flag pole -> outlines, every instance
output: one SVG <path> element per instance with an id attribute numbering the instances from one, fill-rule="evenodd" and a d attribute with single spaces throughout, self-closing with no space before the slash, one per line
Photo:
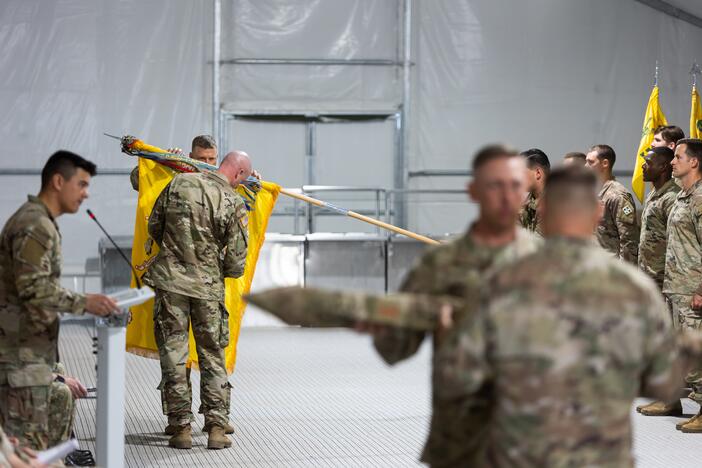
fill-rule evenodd
<path id="1" fill-rule="evenodd" d="M 659 79 L 659 62 L 660 61 L 656 60 L 655 67 L 654 83 L 654 87 L 658 87 Z"/>
<path id="2" fill-rule="evenodd" d="M 697 75 L 702 74 L 702 70 L 697 62 L 694 62 L 690 71 L 692 84 L 692 88 L 695 89 L 697 80 Z"/>
<path id="3" fill-rule="evenodd" d="M 326 208 L 341 214 L 376 226 L 426 243 L 436 245 L 441 242 L 430 238 L 372 218 L 360 214 L 353 211 L 338 207 L 330 203 L 307 196 L 288 189 L 281 188 L 280 193 L 288 196 L 322 208 Z"/>

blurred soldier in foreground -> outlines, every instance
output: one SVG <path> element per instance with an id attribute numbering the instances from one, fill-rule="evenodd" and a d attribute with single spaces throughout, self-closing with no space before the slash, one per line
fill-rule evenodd
<path id="1" fill-rule="evenodd" d="M 616 155 L 613 149 L 607 145 L 594 145 L 586 155 L 586 166 L 593 170 L 598 176 L 603 184 L 598 196 L 600 200 L 604 205 L 604 212 L 601 220 L 596 230 L 597 238 L 601 246 L 619 258 L 637 265 L 637 259 L 639 240 L 639 232 L 634 201 L 632 196 L 621 183 L 617 182 L 612 172 L 616 159 Z"/>
<path id="2" fill-rule="evenodd" d="M 523 228 L 541 235 L 541 229 L 539 217 L 537 209 L 540 198 L 543 192 L 544 185 L 550 169 L 550 163 L 546 154 L 541 150 L 537 148 L 533 148 L 520 153 L 525 160 L 527 165 L 527 184 L 528 194 L 519 216 L 519 223 Z"/>
<path id="3" fill-rule="evenodd" d="M 545 243 L 541 249 L 499 270 L 486 284 L 483 306 L 478 313 L 460 317 L 435 358 L 436 373 L 445 385 L 439 396 L 447 402 L 465 401 L 468 411 L 481 399 L 493 407 L 485 457 L 473 466 L 507 467 L 522 466 L 632 466 L 630 412 L 633 399 L 639 395 L 670 397 L 677 388 L 688 363 L 677 359 L 675 341 L 660 293 L 651 279 L 632 266 L 616 259 L 592 243 L 591 238 L 602 212 L 597 195 L 598 182 L 594 174 L 579 167 L 555 169 L 549 177 L 542 202 Z"/>
<path id="4" fill-rule="evenodd" d="M 96 169 L 94 164 L 75 154 L 65 151 L 59 151 L 50 157 L 42 171 L 39 196 L 29 196 L 28 201 L 11 216 L 0 235 L 0 424 L 9 435 L 17 437 L 36 449 L 44 449 L 67 438 L 72 420 L 72 405 L 66 410 L 68 414 L 50 414 L 52 407 L 62 406 L 59 401 L 72 392 L 64 384 L 53 379 L 57 376 L 52 373 L 58 357 L 59 312 L 82 314 L 86 311 L 95 315 L 104 316 L 117 311 L 115 302 L 107 296 L 96 294 L 83 295 L 68 290 L 60 286 L 61 264 L 61 241 L 56 218 L 66 213 L 75 213 L 87 197 L 90 180 Z"/>
<path id="5" fill-rule="evenodd" d="M 513 150 L 499 144 L 481 149 L 473 159 L 474 180 L 468 186 L 469 197 L 479 204 L 479 216 L 464 235 L 453 242 L 436 247 L 429 251 L 409 273 L 400 290 L 404 292 L 454 296 L 465 300 L 466 306 L 463 312 L 471 315 L 478 308 L 480 292 L 485 285 L 484 279 L 490 270 L 535 250 L 539 242 L 536 236 L 516 226 L 525 188 L 525 161 Z M 468 408 L 457 406 L 456 402 L 442 396 L 445 385 L 443 377 L 435 370 L 440 361 L 436 356 L 434 363 L 431 429 L 421 459 L 433 467 L 467 466 L 478 457 L 478 452 L 484 445 L 483 439 L 487 436 L 490 407 L 483 404 Z M 372 327 L 376 349 L 388 363 L 394 364 L 415 354 L 425 337 L 425 333 L 396 327 Z M 435 357 L 444 344 L 440 335 L 434 332 L 433 338 Z"/>
<path id="6" fill-rule="evenodd" d="M 197 135 L 192 141 L 189 157 L 211 165 L 216 166 L 217 162 L 218 152 L 216 143 L 213 137 L 209 135 Z M 139 167 L 138 165 L 130 172 L 130 181 L 132 186 L 135 191 L 139 191 Z M 172 148 L 167 151 L 174 153 L 181 153 L 180 148 Z"/>
<path id="7" fill-rule="evenodd" d="M 230 387 L 225 366 L 224 349 L 229 343 L 228 314 L 224 306 L 224 277 L 236 278 L 243 275 L 247 250 L 247 221 L 245 204 L 234 189 L 252 173 L 250 158 L 241 151 L 227 154 L 216 172 L 177 174 L 157 199 L 148 222 L 149 234 L 159 246 L 160 250 L 144 279 L 156 292 L 154 316 L 155 333 L 161 362 L 163 391 L 168 413 L 168 424 L 176 429 L 168 444 L 172 447 L 186 449 L 192 448 L 191 426 L 192 414 L 186 367 L 188 352 L 188 334 L 191 321 L 201 370 L 201 409 L 205 417 L 205 429 L 208 433 L 208 448 L 219 449 L 232 446 L 225 434 L 229 416 Z"/>
<path id="8" fill-rule="evenodd" d="M 586 166 L 586 154 L 579 152 L 570 152 L 564 155 L 564 156 L 562 165 L 566 166 L 571 165 Z"/>
<path id="9" fill-rule="evenodd" d="M 678 142 L 672 164 L 673 175 L 680 181 L 681 187 L 668 218 L 667 230 L 668 234 L 663 291 L 666 297 L 674 325 L 678 328 L 698 330 L 702 328 L 702 140 L 684 139 Z M 702 403 L 702 371 L 697 370 L 687 375 L 685 380 L 692 388 L 691 399 L 698 403 Z M 684 432 L 702 432 L 702 418 L 699 412 L 695 417 L 675 426 Z M 679 400 L 662 408 L 667 414 L 682 415 L 682 408 Z"/>

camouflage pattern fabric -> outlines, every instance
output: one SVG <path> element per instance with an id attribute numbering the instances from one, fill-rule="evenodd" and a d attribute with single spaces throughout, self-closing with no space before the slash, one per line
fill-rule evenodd
<path id="1" fill-rule="evenodd" d="M 227 372 L 225 367 L 224 350 L 229 340 L 228 315 L 222 302 L 204 300 L 158 289 L 156 293 L 154 311 L 155 332 L 159 346 L 163 388 L 163 396 L 169 424 L 179 426 L 190 424 L 193 419 L 190 392 L 186 367 L 188 355 L 188 338 L 189 326 L 191 321 L 197 349 L 201 374 L 201 410 L 205 417 L 205 424 L 224 426 L 228 420 L 228 412 L 231 387 L 227 379 Z"/>
<path id="2" fill-rule="evenodd" d="M 52 369 L 57 358 L 59 322 L 58 312 L 84 313 L 86 299 L 84 295 L 78 294 L 60 287 L 61 265 L 61 238 L 58 227 L 44 204 L 37 197 L 29 196 L 28 201 L 10 217 L 0 235 L 0 422 L 8 433 L 22 439 L 30 446 L 37 449 L 45 448 L 48 443 L 49 402 L 52 377 Z"/>
<path id="3" fill-rule="evenodd" d="M 691 306 L 692 295 L 668 294 L 666 300 L 675 328 L 682 331 L 687 330 L 702 330 L 702 311 L 693 310 Z M 689 372 L 685 377 L 685 381 L 691 389 L 689 398 L 702 405 L 702 370 L 697 368 Z"/>
<path id="4" fill-rule="evenodd" d="M 69 387 L 64 383 L 57 380 L 53 380 L 50 387 L 49 396 L 49 426 L 48 435 L 50 447 L 56 445 L 69 439 L 72 431 L 75 414 L 75 401 Z M 66 377 L 66 371 L 64 367 L 61 363 L 56 363 L 52 372 L 62 377 Z"/>
<path id="5" fill-rule="evenodd" d="M 671 179 L 666 182 L 660 189 L 654 190 L 649 193 L 645 201 L 641 221 L 641 231 L 639 243 L 638 260 L 639 268 L 651 277 L 657 284 L 662 291 L 663 287 L 667 240 L 667 224 L 669 215 L 681 188 Z"/>
<path id="6" fill-rule="evenodd" d="M 637 265 L 637 259 L 639 240 L 639 229 L 636 216 L 636 209 L 633 197 L 622 184 L 612 179 L 604 183 L 599 194 L 599 199 L 604 205 L 604 213 L 596 232 L 597 238 L 601 246 L 619 258 Z"/>
<path id="7" fill-rule="evenodd" d="M 586 466 L 615 467 L 632 466 L 630 412 L 633 399 L 639 395 L 659 398 L 666 401 L 676 393 L 685 367 L 678 362 L 675 342 L 662 298 L 649 277 L 585 240 L 547 239 L 543 248 L 499 271 L 491 280 L 483 295 L 483 305 L 478 313 L 464 316 L 446 336 L 447 346 L 442 346 L 435 360 L 435 373 L 444 385 L 435 388 L 437 401 L 457 405 L 456 414 L 462 414 L 462 405 L 468 411 L 481 401 L 494 406 L 483 460 L 473 466 L 507 467 L 520 466 Z"/>
<path id="8" fill-rule="evenodd" d="M 542 229 L 540 220 L 538 216 L 538 205 L 539 201 L 532 192 L 529 192 L 521 211 L 519 215 L 519 225 L 523 228 L 542 236 Z"/>
<path id="9" fill-rule="evenodd" d="M 456 241 L 433 248 L 422 257 L 417 265 L 410 271 L 401 288 L 404 292 L 456 297 L 464 301 L 464 308 L 459 315 L 473 315 L 478 308 L 480 294 L 485 285 L 485 277 L 496 266 L 506 264 L 537 249 L 540 239 L 525 230 L 518 228 L 516 240 L 505 247 L 489 247 L 475 243 L 470 235 L 470 230 Z M 438 398 L 437 391 L 446 384 L 437 370 L 441 367 L 439 351 L 443 346 L 453 346 L 435 335 L 433 344 L 434 350 L 432 384 L 432 412 L 430 432 L 421 459 L 433 467 L 470 466 L 485 445 L 484 440 L 487 435 L 491 407 L 478 400 L 475 405 L 458 406 L 458 402 L 446 401 Z M 393 364 L 411 356 L 418 350 L 426 334 L 412 330 L 389 327 L 373 338 L 376 349 L 386 362 Z"/>
<path id="10" fill-rule="evenodd" d="M 678 294 L 691 296 L 696 293 L 702 293 L 702 179 L 688 190 L 681 190 L 678 194 L 669 216 L 667 227 L 668 231 L 664 283 L 663 292 L 667 294 Z"/>
<path id="11" fill-rule="evenodd" d="M 145 282 L 155 288 L 197 298 L 221 302 L 224 298 L 224 277 L 238 278 L 244 273 L 248 237 L 246 208 L 241 198 L 229 184 L 225 177 L 217 172 L 177 174 L 159 196 L 150 215 L 148 225 L 149 234 L 159 246 L 160 250 L 145 276 Z"/>

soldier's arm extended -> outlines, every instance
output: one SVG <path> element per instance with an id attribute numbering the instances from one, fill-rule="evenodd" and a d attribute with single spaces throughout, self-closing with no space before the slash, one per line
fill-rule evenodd
<path id="1" fill-rule="evenodd" d="M 416 353 L 425 337 L 425 332 L 395 327 L 381 327 L 374 332 L 374 345 L 377 351 L 387 363 L 394 364 L 410 357 Z M 400 288 L 400 292 L 417 293 L 430 293 L 428 279 L 434 276 L 431 272 L 433 256 L 429 253 L 423 257 L 418 265 L 411 270 Z"/>
<path id="2" fill-rule="evenodd" d="M 165 228 L 165 216 L 167 207 L 167 203 L 171 184 L 169 183 L 162 191 L 156 201 L 149 216 L 147 228 L 150 237 L 160 246 L 162 245 L 163 235 Z"/>
<path id="3" fill-rule="evenodd" d="M 86 302 L 86 296 L 61 287 L 58 277 L 52 274 L 54 263 L 58 261 L 54 256 L 60 246 L 54 244 L 59 241 L 58 236 L 51 233 L 51 227 L 43 225 L 49 220 L 42 220 L 41 222 L 17 234 L 13 240 L 12 250 L 14 254 L 13 265 L 15 282 L 19 297 L 24 303 L 42 310 L 57 312 L 71 312 L 75 314 L 81 314 L 85 312 Z"/>
<path id="4" fill-rule="evenodd" d="M 223 261 L 223 274 L 225 278 L 238 278 L 244 275 L 246 259 L 248 248 L 248 217 L 244 202 L 237 204 L 232 215 L 227 220 L 225 237 L 226 241 L 225 251 Z"/>
<path id="5" fill-rule="evenodd" d="M 615 220 L 619 238 L 619 257 L 624 260 L 636 265 L 637 264 L 639 237 L 639 229 L 636 216 L 636 210 L 632 196 L 627 193 L 625 197 L 620 198 L 616 207 L 615 214 L 616 218 Z"/>

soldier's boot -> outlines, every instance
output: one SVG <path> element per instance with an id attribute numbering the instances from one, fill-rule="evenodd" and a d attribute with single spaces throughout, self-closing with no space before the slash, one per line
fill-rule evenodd
<path id="1" fill-rule="evenodd" d="M 689 420 L 675 426 L 684 433 L 702 433 L 702 408 L 698 414 Z"/>
<path id="2" fill-rule="evenodd" d="M 174 436 L 177 431 L 179 426 L 169 424 L 165 427 L 164 432 L 164 434 L 167 435 L 172 436 L 173 434 Z"/>
<path id="3" fill-rule="evenodd" d="M 208 433 L 208 449 L 220 449 L 227 448 L 231 447 L 232 443 L 230 439 L 226 436 L 224 428 L 218 425 L 212 425 Z"/>
<path id="4" fill-rule="evenodd" d="M 192 449 L 192 430 L 190 424 L 183 426 L 178 426 L 173 436 L 170 438 L 168 443 L 170 447 L 181 449 Z"/>
<path id="5" fill-rule="evenodd" d="M 648 416 L 681 416 L 683 413 L 682 405 L 679 399 L 675 403 L 668 403 L 661 401 L 656 401 L 646 405 L 637 406 L 636 410 L 643 415 Z"/>
<path id="6" fill-rule="evenodd" d="M 231 424 L 227 423 L 223 427 L 226 434 L 232 434 L 235 432 L 235 428 Z M 208 433 L 210 428 L 210 424 L 205 424 L 205 426 L 203 426 L 202 432 L 204 433 Z"/>

